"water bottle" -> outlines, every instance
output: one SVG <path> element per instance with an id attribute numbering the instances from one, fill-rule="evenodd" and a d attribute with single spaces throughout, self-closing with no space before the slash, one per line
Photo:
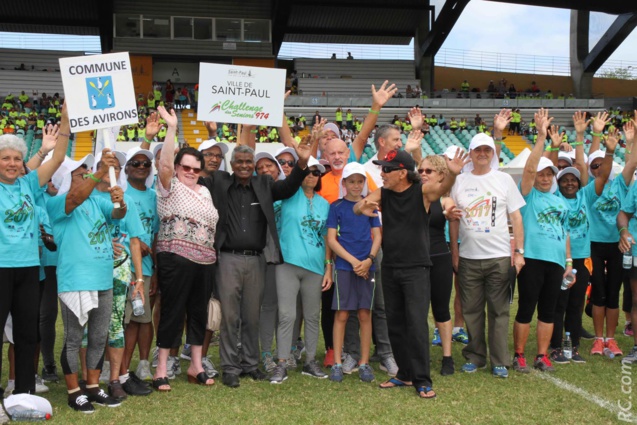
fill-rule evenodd
<path id="1" fill-rule="evenodd" d="M 606 346 L 603 350 L 603 354 L 607 357 L 611 359 L 614 359 L 615 356 L 613 352 L 607 347 Z"/>
<path id="2" fill-rule="evenodd" d="M 564 277 L 561 287 L 561 290 L 567 290 L 571 284 L 575 279 L 575 274 L 576 276 L 577 271 L 576 269 L 572 269 L 571 273 Z"/>
<path id="3" fill-rule="evenodd" d="M 142 300 L 141 293 L 137 292 L 133 297 L 135 286 L 135 282 L 131 282 L 131 300 L 133 311 L 134 316 L 141 316 L 145 314 L 144 304 Z"/>
<path id="4" fill-rule="evenodd" d="M 565 337 L 563 341 L 562 350 L 563 354 L 567 359 L 571 360 L 572 358 L 572 342 L 570 334 L 570 332 L 565 332 Z"/>
<path id="5" fill-rule="evenodd" d="M 632 248 L 629 248 L 628 250 L 623 253 L 623 260 L 622 264 L 624 269 L 631 269 L 633 265 Z M 627 240 L 630 246 L 631 244 L 632 246 L 632 238 L 628 236 Z"/>
<path id="6" fill-rule="evenodd" d="M 38 410 L 30 409 L 25 409 L 15 406 L 7 409 L 7 413 L 11 416 L 12 421 L 25 422 L 45 421 L 51 418 L 50 414 Z"/>

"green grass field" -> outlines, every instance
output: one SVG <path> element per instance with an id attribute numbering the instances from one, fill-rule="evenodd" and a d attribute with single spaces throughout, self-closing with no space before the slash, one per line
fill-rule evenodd
<path id="1" fill-rule="evenodd" d="M 272 385 L 267 382 L 255 382 L 248 378 L 242 379 L 240 389 L 231 389 L 223 386 L 219 380 L 211 389 L 188 384 L 185 375 L 188 362 L 182 361 L 183 374 L 171 383 L 173 390 L 169 393 L 154 393 L 147 397 L 128 398 L 120 407 L 111 409 L 97 406 L 95 414 L 85 415 L 72 411 L 66 404 L 66 391 L 63 383 L 49 384 L 51 391 L 45 395 L 54 407 L 53 422 L 68 424 L 98 423 L 103 424 L 168 424 L 191 423 L 230 424 L 239 423 L 262 424 L 345 424 L 350 423 L 373 424 L 429 423 L 434 424 L 546 424 L 551 423 L 596 424 L 620 423 L 618 402 L 626 408 L 633 398 L 637 401 L 637 366 L 623 368 L 619 358 L 612 360 L 588 355 L 592 341 L 583 341 L 580 352 L 587 360 L 586 364 L 555 365 L 557 372 L 547 377 L 537 372 L 525 375 L 511 371 L 507 380 L 492 378 L 489 368 L 469 375 L 458 371 L 464 362 L 461 353 L 462 344 L 454 343 L 453 352 L 457 373 L 443 378 L 439 373 L 442 355 L 440 347 L 431 347 L 432 377 L 438 397 L 434 400 L 419 400 L 413 388 L 382 390 L 377 385 L 388 377 L 373 364 L 377 380 L 371 384 L 362 383 L 356 374 L 347 377 L 339 384 L 300 375 L 300 369 L 289 372 L 289 379 L 281 385 Z M 621 333 L 624 321 L 622 315 L 617 337 L 620 346 L 626 353 L 633 342 Z M 527 349 L 527 360 L 531 360 L 535 352 L 533 331 Z M 59 320 L 56 353 L 61 350 L 62 324 Z M 219 364 L 218 347 L 210 347 L 214 364 Z M 585 328 L 592 330 L 592 321 L 585 316 Z M 589 399 L 593 397 L 600 403 L 608 402 L 606 409 Z M 321 339 L 318 357 L 322 360 L 324 352 Z M 514 303 L 511 314 L 511 325 L 517 307 Z M 637 416 L 637 407 L 627 410 Z M 2 382 L 6 385 L 6 366 Z M 4 365 L 8 366 L 4 349 Z"/>

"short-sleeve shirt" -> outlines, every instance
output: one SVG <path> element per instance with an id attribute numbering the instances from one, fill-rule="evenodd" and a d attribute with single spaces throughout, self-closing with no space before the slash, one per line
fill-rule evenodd
<path id="1" fill-rule="evenodd" d="M 58 258 L 58 251 L 51 251 L 44 246 L 43 245 L 41 255 L 41 264 L 43 267 L 52 266 L 57 266 Z M 43 190 L 41 197 L 35 202 L 42 207 L 43 214 L 46 214 L 46 219 L 50 227 L 50 222 L 46 208 L 46 205 L 51 196 Z M 45 231 L 53 236 L 52 228 L 47 229 L 45 225 Z"/>
<path id="2" fill-rule="evenodd" d="M 555 263 L 563 267 L 566 259 L 566 244 L 567 230 L 566 225 L 568 213 L 568 208 L 563 199 L 547 192 L 542 192 L 533 187 L 529 193 L 523 197 L 527 204 L 521 210 L 525 232 L 525 239 L 524 243 L 525 257 Z"/>
<path id="3" fill-rule="evenodd" d="M 198 186 L 198 193 L 188 188 L 174 176 L 171 180 L 170 190 L 163 189 L 161 179 L 157 179 L 157 210 L 160 221 L 160 228 L 157 238 L 157 252 L 170 252 L 181 256 L 199 264 L 213 264 L 216 260 L 216 253 L 214 247 L 214 237 L 219 216 L 208 190 L 205 186 Z"/>
<path id="4" fill-rule="evenodd" d="M 342 174 L 338 175 L 331 172 L 321 177 L 321 191 L 318 193 L 331 204 L 332 203 L 339 199 L 340 195 L 341 182 Z M 367 176 L 366 180 L 368 188 L 368 193 L 372 192 L 378 188 L 373 179 L 368 175 Z"/>
<path id="5" fill-rule="evenodd" d="M 570 235 L 571 257 L 575 259 L 585 259 L 590 257 L 590 225 L 587 199 L 591 197 L 594 199 L 599 198 L 595 191 L 595 185 L 593 184 L 582 188 L 578 191 L 575 198 L 566 198 L 558 191 L 554 194 L 564 200 L 569 209 L 566 223 L 569 235 Z"/>
<path id="6" fill-rule="evenodd" d="M 291 198 L 282 200 L 281 207 L 281 232 L 279 236 L 282 253 L 285 262 L 303 268 L 320 275 L 324 275 L 325 243 L 326 223 L 329 211 L 329 203 L 316 193 L 311 200 L 305 196 L 303 189 L 299 189 Z"/>
<path id="7" fill-rule="evenodd" d="M 628 191 L 624 179 L 621 175 L 605 185 L 601 196 L 594 198 L 587 198 L 587 203 L 591 228 L 590 237 L 591 242 L 598 242 L 613 243 L 619 241 L 619 235 L 616 225 L 616 218 L 621 208 L 622 202 Z M 596 184 L 592 178 L 584 190 L 590 186 Z"/>
<path id="8" fill-rule="evenodd" d="M 58 250 L 58 264 L 57 269 L 58 293 L 76 291 L 100 291 L 112 289 L 113 252 L 111 238 L 108 225 L 118 220 L 111 220 L 113 205 L 109 200 L 90 196 L 69 214 L 65 212 L 66 198 L 68 194 L 52 197 L 47 203 L 47 209 L 53 230 L 54 237 Z"/>
<path id="9" fill-rule="evenodd" d="M 144 229 L 144 233 L 138 238 L 149 247 L 152 247 L 153 240 L 159 229 L 159 219 L 157 213 L 157 198 L 156 191 L 148 188 L 144 191 L 140 191 L 136 189 L 129 184 L 126 193 L 133 201 L 137 209 L 138 214 Z M 151 255 L 142 256 L 143 276 L 152 276 L 153 272 L 153 260 Z"/>
<path id="10" fill-rule="evenodd" d="M 122 219 L 115 222 L 109 225 L 109 231 L 112 238 L 119 238 L 118 243 L 124 245 L 125 250 L 128 255 L 131 256 L 130 245 L 130 238 L 140 238 L 144 233 L 144 229 L 140 219 L 137 208 L 131 197 L 126 194 L 124 196 L 124 202 L 127 206 L 126 216 Z M 110 194 L 107 192 L 101 192 L 95 189 L 90 196 L 94 196 L 110 202 Z"/>
<path id="11" fill-rule="evenodd" d="M 451 197 L 462 212 L 462 217 L 459 222 L 460 256 L 469 259 L 484 259 L 509 257 L 511 253 L 507 214 L 513 213 L 526 205 L 524 200 L 510 175 L 496 170 L 492 170 L 485 175 L 475 175 L 470 172 L 459 175 L 451 191 Z"/>
<path id="12" fill-rule="evenodd" d="M 17 179 L 13 185 L 0 183 L 0 210 L 1 214 L 0 227 L 0 267 L 7 268 L 40 266 L 40 260 L 38 246 L 40 235 L 38 218 L 36 212 L 36 198 L 40 190 L 37 170 Z"/>
<path id="13" fill-rule="evenodd" d="M 373 241 L 371 233 L 372 228 L 381 227 L 379 217 L 370 217 L 363 215 L 356 215 L 353 210 L 353 206 L 357 203 L 343 198 L 338 200 L 331 204 L 327 224 L 327 229 L 337 229 L 337 239 L 340 245 L 350 254 L 360 261 L 366 260 L 371 251 Z M 351 264 L 346 260 L 337 256 L 335 264 L 337 270 L 353 270 Z M 371 273 L 376 269 L 373 263 L 369 270 Z"/>
<path id="14" fill-rule="evenodd" d="M 622 202 L 621 210 L 629 214 L 634 214 L 629 221 L 628 229 L 632 236 L 637 238 L 637 216 L 634 215 L 637 211 L 637 185 L 633 184 L 630 188 L 623 203 Z M 632 245 L 632 255 L 637 257 L 637 245 Z"/>

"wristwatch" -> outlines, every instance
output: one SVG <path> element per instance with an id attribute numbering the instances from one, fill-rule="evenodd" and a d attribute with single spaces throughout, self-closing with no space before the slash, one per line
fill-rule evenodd
<path id="1" fill-rule="evenodd" d="M 518 253 L 523 256 L 524 254 L 524 249 L 516 249 L 515 248 L 514 253 Z"/>

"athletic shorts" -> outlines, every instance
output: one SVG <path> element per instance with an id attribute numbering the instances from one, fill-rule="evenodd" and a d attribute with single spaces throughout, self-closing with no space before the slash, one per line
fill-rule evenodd
<path id="1" fill-rule="evenodd" d="M 375 285 L 374 274 L 370 272 L 370 277 L 366 279 L 355 274 L 354 271 L 344 270 L 336 270 L 334 282 L 334 293 L 332 306 L 332 310 L 337 310 L 356 311 L 360 309 L 365 309 L 372 310 L 374 299 Z"/>

